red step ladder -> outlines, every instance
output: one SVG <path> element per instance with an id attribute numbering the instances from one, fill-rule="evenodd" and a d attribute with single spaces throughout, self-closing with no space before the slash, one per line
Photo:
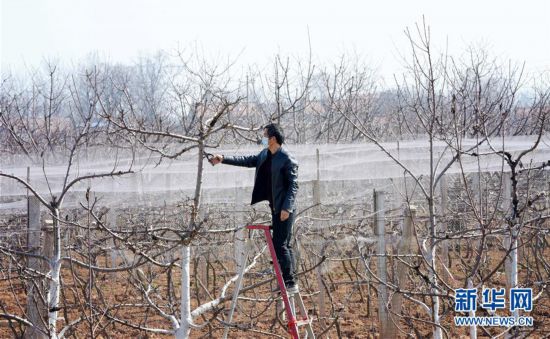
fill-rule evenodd
<path id="1" fill-rule="evenodd" d="M 247 225 L 246 227 L 249 231 L 256 230 L 263 230 L 266 242 L 270 252 L 277 280 L 288 321 L 288 331 L 291 335 L 293 339 L 300 339 L 299 330 L 299 326 L 305 326 L 306 330 L 304 338 L 315 338 L 312 326 L 312 321 L 309 317 L 301 296 L 299 292 L 292 295 L 288 295 L 277 258 L 270 231 L 271 225 Z M 243 260 L 241 267 L 241 271 L 237 280 L 228 322 L 231 323 L 241 285 L 248 256 L 249 247 L 247 245 Z M 300 311 L 301 319 L 297 320 L 294 303 L 296 302 Z M 227 339 L 228 330 L 227 326 L 223 337 Z"/>

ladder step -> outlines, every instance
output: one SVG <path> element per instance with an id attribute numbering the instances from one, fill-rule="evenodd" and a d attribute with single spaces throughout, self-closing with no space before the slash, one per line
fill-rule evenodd
<path id="1" fill-rule="evenodd" d="M 300 320 L 296 321 L 296 325 L 298 326 L 311 325 L 311 319 L 307 319 L 309 320 Z"/>

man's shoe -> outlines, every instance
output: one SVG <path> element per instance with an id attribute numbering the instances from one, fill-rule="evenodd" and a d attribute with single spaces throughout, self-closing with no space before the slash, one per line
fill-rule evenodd
<path id="1" fill-rule="evenodd" d="M 288 295 L 292 295 L 298 293 L 299 291 L 298 285 L 296 284 L 286 285 L 285 287 Z M 277 285 L 273 290 L 272 288 L 272 293 L 276 294 L 280 294 L 280 287 Z"/>
<path id="2" fill-rule="evenodd" d="M 298 285 L 297 284 L 293 284 L 293 285 L 286 286 L 287 294 L 289 295 L 293 295 L 298 293 L 299 291 Z"/>

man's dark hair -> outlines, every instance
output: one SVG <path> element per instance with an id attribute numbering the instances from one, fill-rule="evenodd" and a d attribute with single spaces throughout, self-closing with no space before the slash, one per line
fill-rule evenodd
<path id="1" fill-rule="evenodd" d="M 278 144 L 282 145 L 284 142 L 284 135 L 282 129 L 278 124 L 272 123 L 265 126 L 264 129 L 267 129 L 267 134 L 269 138 L 271 137 L 275 137 L 277 141 Z"/>

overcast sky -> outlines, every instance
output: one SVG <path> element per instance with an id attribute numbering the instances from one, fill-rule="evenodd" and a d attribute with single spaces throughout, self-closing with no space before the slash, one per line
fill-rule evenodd
<path id="1" fill-rule="evenodd" d="M 399 53 L 406 53 L 408 49 L 403 31 L 421 21 L 423 14 L 431 27 L 434 44 L 443 49 L 448 40 L 450 52 L 456 54 L 470 44 L 486 46 L 493 56 L 518 62 L 526 61 L 529 71 L 550 72 L 550 6 L 546 0 L 503 1 L 473 0 L 449 1 L 394 1 L 390 0 L 358 1 L 302 1 L 296 0 L 258 1 L 228 0 L 222 1 L 128 0 L 1 0 L 1 31 L 0 52 L 2 71 L 38 65 L 44 58 L 56 58 L 68 64 L 78 61 L 91 52 L 96 52 L 103 58 L 116 62 L 133 62 L 139 54 L 151 53 L 159 49 L 173 52 L 178 48 L 187 48 L 196 42 L 208 56 L 239 56 L 239 63 L 267 64 L 276 53 L 306 57 L 308 48 L 308 29 L 316 62 L 329 62 L 345 52 L 358 54 L 379 69 L 380 74 L 386 78 L 402 71 Z"/>

